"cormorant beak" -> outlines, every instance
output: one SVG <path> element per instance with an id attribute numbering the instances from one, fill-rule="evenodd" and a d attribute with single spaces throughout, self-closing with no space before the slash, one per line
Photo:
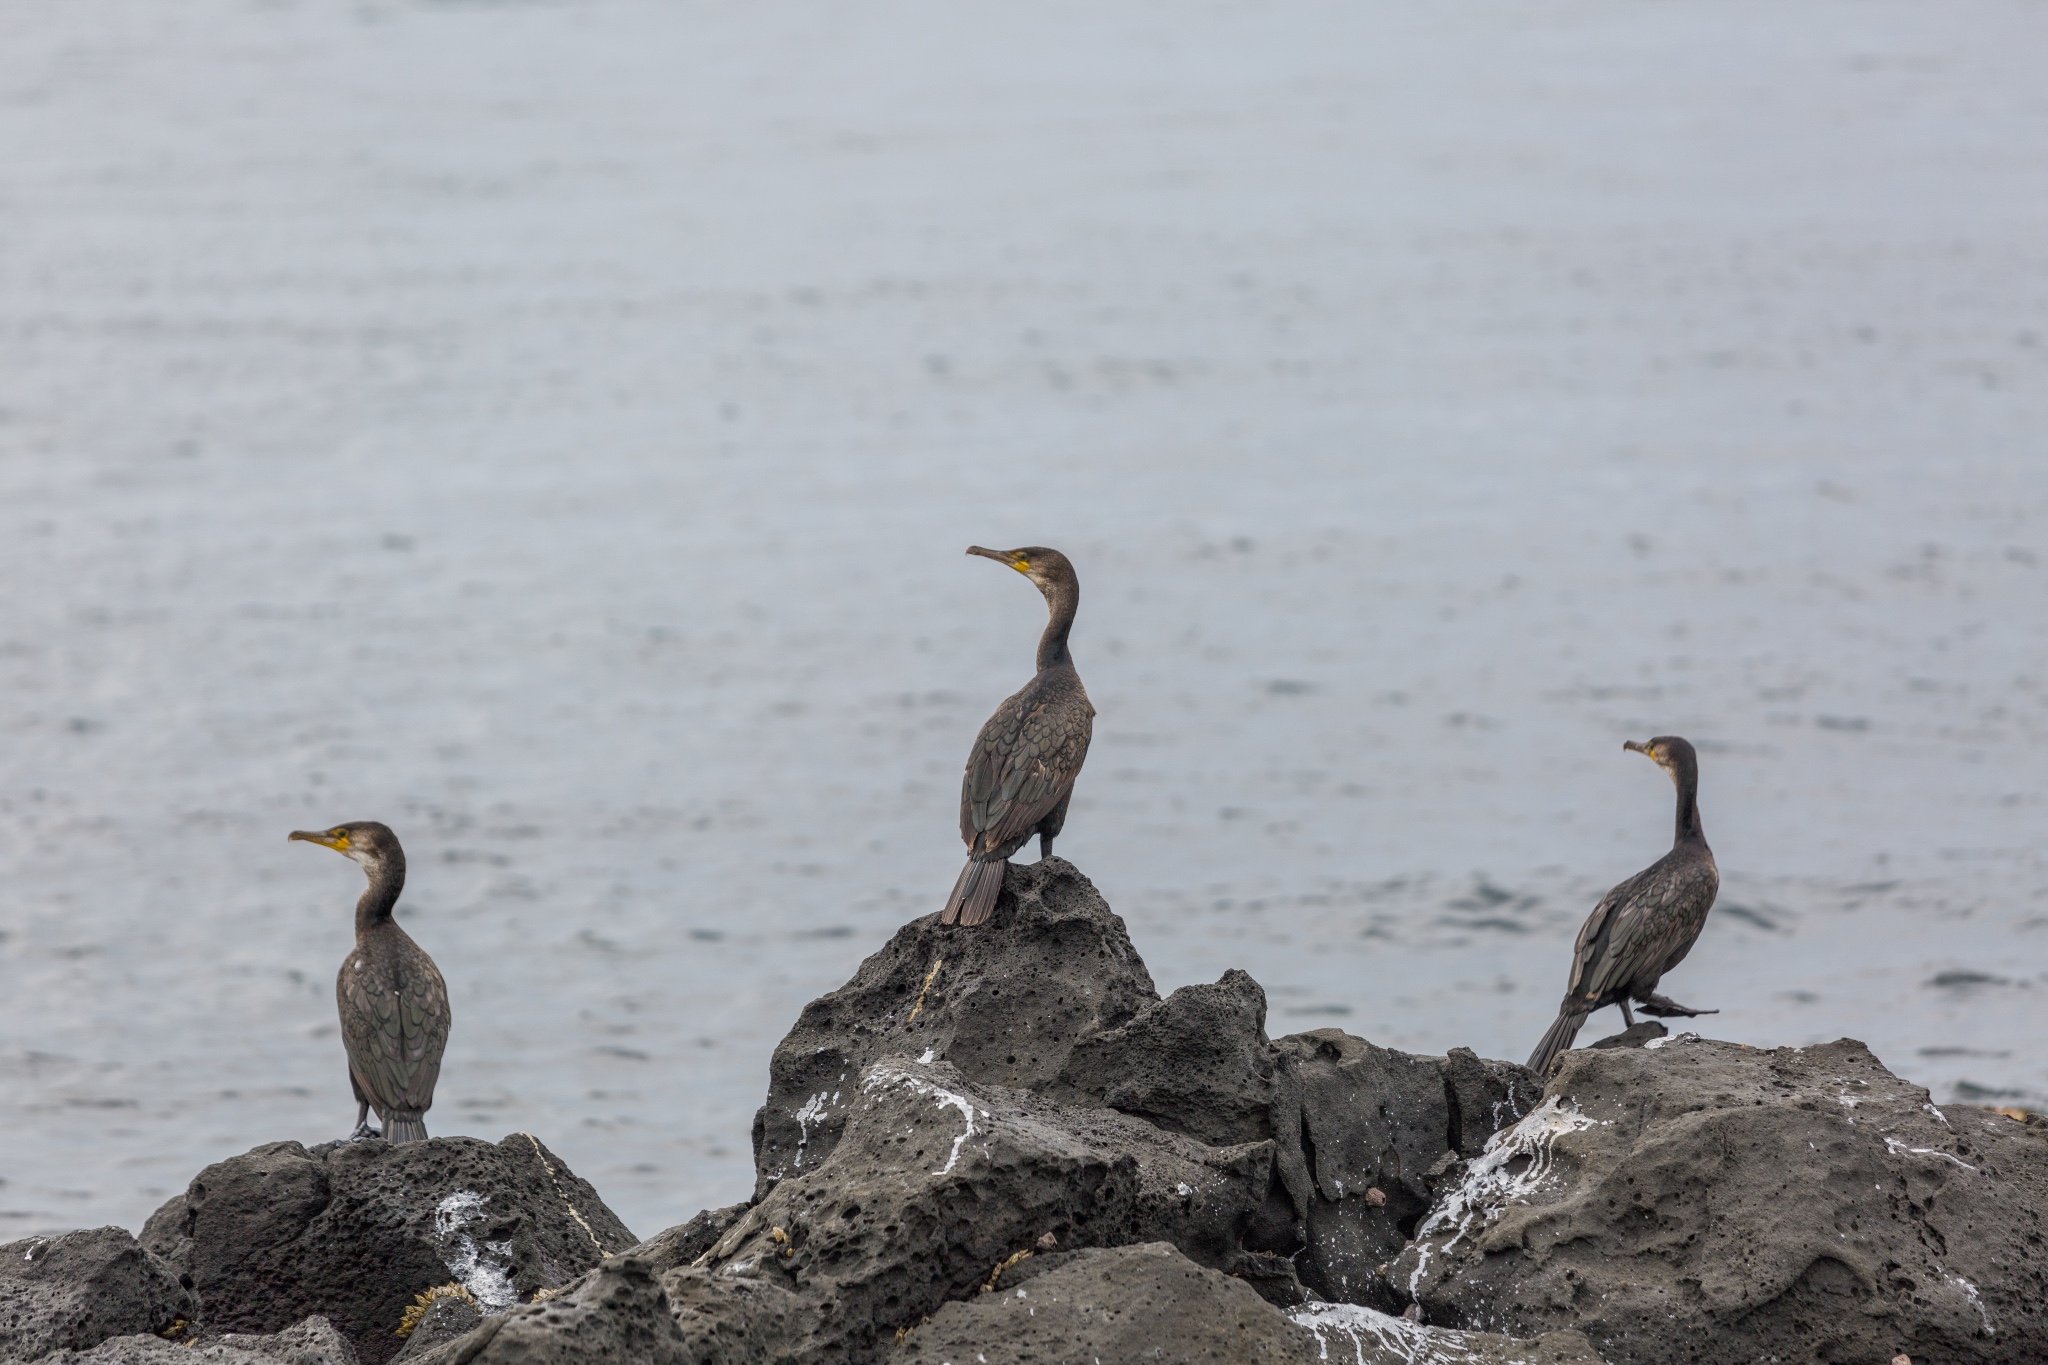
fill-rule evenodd
<path id="1" fill-rule="evenodd" d="M 966 553 L 991 559 L 1028 575 L 1031 567 L 1028 561 L 1020 554 L 1001 552 L 978 546 L 970 546 Z"/>
<path id="2" fill-rule="evenodd" d="M 294 831 L 288 837 L 288 841 L 304 841 L 314 843 L 341 852 L 347 852 L 351 846 L 347 835 L 312 831 Z"/>
<path id="3" fill-rule="evenodd" d="M 1667 754 L 1656 747 L 1650 742 L 1625 741 L 1623 748 L 1643 754 L 1675 777 L 1675 770 L 1671 768 Z"/>

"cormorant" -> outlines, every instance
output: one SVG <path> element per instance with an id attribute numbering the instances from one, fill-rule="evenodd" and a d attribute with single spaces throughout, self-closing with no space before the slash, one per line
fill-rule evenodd
<path id="1" fill-rule="evenodd" d="M 1619 1003 L 1627 1026 L 1634 1027 L 1629 1001 L 1640 1003 L 1646 1015 L 1690 1017 L 1717 1011 L 1690 1009 L 1654 993 L 1660 978 L 1683 960 L 1698 937 L 1718 892 L 1718 871 L 1701 826 L 1697 802 L 1698 769 L 1695 748 L 1684 738 L 1663 735 L 1642 743 L 1627 741 L 1623 748 L 1644 753 L 1669 773 L 1677 790 L 1674 844 L 1669 854 L 1607 892 L 1578 934 L 1570 981 L 1557 1018 L 1538 1045 L 1527 1065 L 1541 1076 L 1574 1039 L 1590 1012 Z"/>
<path id="2" fill-rule="evenodd" d="M 342 824 L 322 832 L 294 831 L 288 839 L 315 843 L 338 851 L 364 866 L 370 885 L 356 906 L 356 944 L 337 974 L 337 1002 L 353 1092 L 360 1108 L 352 1140 L 373 1136 L 366 1114 L 374 1106 L 382 1125 L 381 1136 L 393 1144 L 427 1139 L 423 1115 L 430 1108 L 451 1021 L 447 987 L 433 960 L 393 921 L 392 912 L 405 880 L 406 860 L 398 839 L 388 827 L 372 820 Z"/>
<path id="3" fill-rule="evenodd" d="M 1068 558 L 1054 549 L 1031 547 L 999 552 L 974 545 L 966 553 L 1000 561 L 1029 578 L 1047 598 L 1050 618 L 1037 648 L 1037 674 L 1025 687 L 1002 703 L 982 728 L 966 763 L 961 796 L 961 832 L 970 856 L 945 905 L 942 924 L 979 925 L 991 915 L 1004 881 L 1007 858 L 1037 833 L 1045 857 L 1063 826 L 1072 789 L 1090 744 L 1094 711 L 1067 648 L 1078 605 L 1078 579 Z"/>

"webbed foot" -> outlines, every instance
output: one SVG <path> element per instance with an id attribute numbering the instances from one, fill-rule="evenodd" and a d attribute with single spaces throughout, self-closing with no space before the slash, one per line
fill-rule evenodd
<path id="1" fill-rule="evenodd" d="M 1638 1001 L 1639 1008 L 1647 1015 L 1662 1017 L 1694 1017 L 1717 1013 L 1718 1009 L 1697 1009 L 1684 1006 L 1666 997 L 1652 993 Z"/>
<path id="2" fill-rule="evenodd" d="M 381 1131 L 365 1122 L 359 1124 L 351 1134 L 344 1140 L 350 1142 L 354 1142 L 372 1139 L 381 1140 Z"/>

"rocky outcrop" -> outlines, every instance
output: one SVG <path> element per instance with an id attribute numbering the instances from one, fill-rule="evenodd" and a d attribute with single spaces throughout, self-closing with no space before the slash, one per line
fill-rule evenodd
<path id="1" fill-rule="evenodd" d="M 0 1360 L 30 1360 L 64 1348 L 87 1350 L 112 1337 L 143 1333 L 182 1332 L 198 1314 L 198 1300 L 173 1268 L 121 1228 L 107 1227 L 0 1244 Z"/>
<path id="2" fill-rule="evenodd" d="M 1015 1088 L 1043 1087 L 1060 1074 L 1077 1042 L 1120 1025 L 1157 1000 L 1157 992 L 1124 927 L 1086 878 L 1062 858 L 1011 866 L 990 922 L 973 928 L 940 925 L 936 913 L 906 925 L 842 987 L 808 1004 L 771 1059 L 769 1093 L 753 1125 L 758 1200 L 780 1179 L 818 1167 L 839 1140 L 857 1078 L 873 1061 L 888 1055 L 944 1057 L 973 1079 Z"/>
<path id="3" fill-rule="evenodd" d="M 34 1272 L 48 1279 L 50 1305 L 99 1274 L 117 1286 L 101 1319 L 48 1311 L 34 1350 L 65 1344 L 95 1361 L 186 1359 L 380 1365 L 402 1349 L 404 1365 L 765 1365 L 998 1360 L 1357 1362 L 1674 1362 L 2033 1361 L 2048 1358 L 2047 1129 L 1983 1110 L 1942 1112 L 1853 1043 L 1766 1052 L 1643 1026 L 1567 1055 L 1546 1088 L 1526 1069 L 1457 1049 L 1444 1057 L 1410 1056 L 1330 1028 L 1269 1040 L 1263 990 L 1242 971 L 1159 998 L 1116 917 L 1068 863 L 1013 869 L 992 923 L 973 929 L 908 925 L 843 988 L 813 1003 L 775 1054 L 769 1100 L 756 1124 L 758 1195 L 639 1242 L 535 1139 L 266 1146 L 207 1170 L 149 1222 L 140 1248 L 116 1230 L 77 1235 L 65 1273 L 0 1265 L 0 1289 Z M 167 1330 L 172 1289 L 193 1318 L 172 1343 L 135 1330 Z"/>
<path id="4" fill-rule="evenodd" d="M 169 1340 L 153 1335 L 116 1336 L 87 1351 L 66 1351 L 42 1357 L 36 1365 L 193 1365 L 197 1362 L 212 1362 L 216 1365 L 358 1365 L 358 1358 L 346 1340 L 325 1318 L 315 1316 L 277 1333 L 265 1335 L 234 1334 L 207 1340 Z"/>
<path id="5" fill-rule="evenodd" d="M 2048 1145 L 2019 1122 L 1980 1110 L 1941 1111 L 1854 1041 L 1766 1051 L 1686 1035 L 1640 1047 L 1568 1052 L 1540 1107 L 1446 1183 L 1413 1247 L 1396 1260 L 1392 1276 L 1434 1322 L 1528 1334 L 1568 1325 L 1582 1330 L 1611 1362 L 1730 1364 L 1768 1358 L 1789 1362 L 1854 1360 L 2035 1361 L 2048 1356 L 2048 1253 L 2042 1240 L 2048 1204 Z"/>
<path id="6" fill-rule="evenodd" d="M 1136 1120 L 1139 1146 L 1172 1134 L 1212 1148 L 1271 1143 L 1272 1184 L 1232 1206 L 1236 1241 L 1225 1250 L 1160 1231 L 1195 1262 L 1240 1274 L 1276 1303 L 1299 1303 L 1311 1294 L 1398 1308 L 1400 1300 L 1376 1269 L 1399 1251 L 1429 1201 L 1425 1175 L 1449 1153 L 1476 1150 L 1496 1128 L 1523 1115 L 1541 1086 L 1526 1069 L 1460 1052 L 1449 1058 L 1411 1057 L 1329 1029 L 1269 1042 L 1264 991 L 1242 970 L 1159 997 L 1121 922 L 1073 865 L 1057 858 L 1011 868 L 993 920 L 975 929 L 941 926 L 933 915 L 905 927 L 843 987 L 810 1004 L 774 1054 L 769 1097 L 755 1122 L 758 1199 L 782 1181 L 819 1169 L 843 1135 L 863 1069 L 885 1057 L 946 1062 L 969 1085 L 1031 1092 L 1070 1111 L 1110 1109 Z"/>
<path id="7" fill-rule="evenodd" d="M 203 1302 L 206 1332 L 270 1333 L 315 1313 L 326 1316 L 368 1365 L 382 1365 L 406 1344 L 395 1332 L 416 1295 L 451 1281 L 462 1284 L 485 1311 L 496 1311 L 562 1285 L 636 1241 L 591 1188 L 535 1138 L 518 1133 L 497 1144 L 460 1136 L 394 1146 L 375 1140 L 306 1148 L 295 1142 L 273 1143 L 209 1167 L 152 1218 L 144 1233 L 150 1246 L 194 1285 Z"/>
<path id="8" fill-rule="evenodd" d="M 840 1142 L 819 1168 L 781 1181 L 701 1258 L 698 1267 L 725 1281 L 748 1279 L 791 1296 L 796 1336 L 773 1344 L 791 1359 L 867 1359 L 899 1329 L 1001 1277 L 1003 1267 L 1044 1247 L 1103 1246 L 1164 1238 L 1210 1265 L 1231 1266 L 1272 1184 L 1271 1142 L 1213 1148 L 1109 1110 L 1071 1110 L 1026 1091 L 970 1082 L 948 1062 L 885 1057 L 859 1076 Z"/>

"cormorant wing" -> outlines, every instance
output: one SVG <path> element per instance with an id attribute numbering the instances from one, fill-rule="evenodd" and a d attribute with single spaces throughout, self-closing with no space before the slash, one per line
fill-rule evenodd
<path id="1" fill-rule="evenodd" d="M 968 761 L 961 800 L 961 834 L 972 853 L 988 852 L 1024 838 L 1067 796 L 1081 767 L 1091 739 L 1093 711 L 1084 696 L 1051 695 L 1035 681 L 1002 703 L 982 728 Z"/>
<path id="2" fill-rule="evenodd" d="M 357 1082 L 379 1110 L 423 1110 L 430 1106 L 447 1035 L 450 1014 L 445 982 L 430 958 L 407 938 L 402 964 L 396 973 L 381 972 L 361 947 L 349 955 L 336 982 L 346 1053 Z"/>
<path id="3" fill-rule="evenodd" d="M 1672 935 L 1686 931 L 1685 917 L 1668 913 L 1694 889 L 1690 869 L 1668 856 L 1613 888 L 1604 897 L 1579 933 L 1568 995 L 1594 1001 L 1628 986 L 1647 968 L 1662 962 L 1672 946 Z"/>

